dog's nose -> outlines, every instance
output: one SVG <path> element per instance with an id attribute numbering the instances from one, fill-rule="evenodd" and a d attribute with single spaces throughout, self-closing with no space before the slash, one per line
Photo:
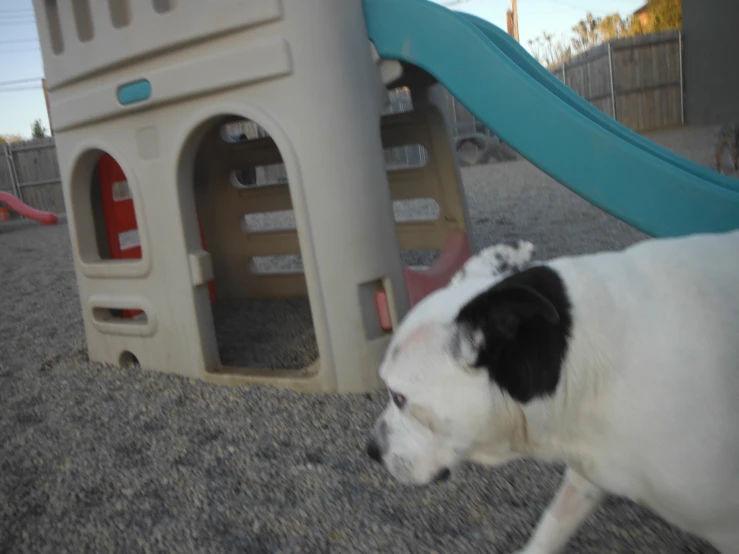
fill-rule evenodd
<path id="1" fill-rule="evenodd" d="M 449 469 L 447 468 L 443 468 L 434 476 L 433 481 L 435 483 L 439 483 L 445 481 L 450 477 L 451 473 Z"/>
<path id="2" fill-rule="evenodd" d="M 380 449 L 378 445 L 374 440 L 369 440 L 367 447 L 367 455 L 376 462 L 381 463 L 381 454 Z"/>

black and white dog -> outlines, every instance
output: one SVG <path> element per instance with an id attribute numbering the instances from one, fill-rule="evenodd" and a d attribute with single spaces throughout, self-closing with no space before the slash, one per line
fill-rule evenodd
<path id="1" fill-rule="evenodd" d="M 620 251 L 532 262 L 533 246 L 528 242 L 490 247 L 473 257 L 446 288 L 436 291 L 411 310 L 397 330 L 379 372 L 392 398 L 373 430 L 367 449 L 400 483 L 424 484 L 445 479 L 464 459 L 493 466 L 521 456 L 563 462 L 568 466 L 560 489 L 521 553 L 553 554 L 562 550 L 581 524 L 608 493 L 628 498 L 649 508 L 673 524 L 710 542 L 723 553 L 739 553 L 739 231 L 666 239 L 650 239 Z"/>

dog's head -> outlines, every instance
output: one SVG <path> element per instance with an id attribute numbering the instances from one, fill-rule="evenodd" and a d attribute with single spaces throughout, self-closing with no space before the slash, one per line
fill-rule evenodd
<path id="1" fill-rule="evenodd" d="M 488 279 L 465 279 L 430 295 L 410 312 L 397 331 L 380 368 L 380 376 L 390 393 L 390 401 L 374 427 L 367 448 L 369 456 L 383 464 L 398 481 L 410 484 L 422 484 L 445 479 L 457 464 L 466 459 L 483 459 L 488 463 L 500 463 L 516 457 L 514 443 L 523 439 L 521 405 L 539 397 L 553 394 L 559 381 L 560 368 L 565 354 L 571 324 L 569 304 L 563 282 L 555 271 L 545 266 L 535 266 L 507 276 L 493 275 Z"/>

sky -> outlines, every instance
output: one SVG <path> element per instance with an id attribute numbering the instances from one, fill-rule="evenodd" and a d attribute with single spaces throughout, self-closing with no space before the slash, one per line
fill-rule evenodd
<path id="1" fill-rule="evenodd" d="M 16 134 L 29 138 L 33 120 L 40 118 L 45 128 L 49 128 L 45 102 L 40 80 L 44 73 L 33 9 L 31 0 L 0 0 L 0 135 Z M 569 35 L 572 27 L 590 11 L 597 17 L 616 12 L 626 16 L 644 4 L 646 0 L 518 0 L 520 43 L 528 49 L 528 41 L 535 38 L 545 31 L 559 38 L 563 35 Z M 510 6 L 510 0 L 468 0 L 451 8 L 456 10 L 471 13 L 506 29 L 506 11 Z M 446 0 L 434 0 L 443 4 Z"/>

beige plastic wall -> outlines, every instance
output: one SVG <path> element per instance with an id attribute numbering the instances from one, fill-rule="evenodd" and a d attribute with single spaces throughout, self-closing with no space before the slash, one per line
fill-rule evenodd
<path id="1" fill-rule="evenodd" d="M 466 227 L 466 217 L 443 117 L 432 101 L 418 100 L 425 108 L 404 122 L 377 125 L 387 100 L 381 75 L 397 77 L 398 67 L 387 63 L 381 69 L 366 36 L 360 0 L 262 0 L 258 2 L 185 0 L 120 2 L 112 13 L 107 2 L 83 2 L 58 1 L 34 0 L 44 61 L 89 354 L 92 360 L 117 364 L 136 358 L 142 367 L 226 384 L 267 383 L 306 391 L 361 392 L 378 388 L 377 368 L 390 338 L 379 328 L 373 296 L 380 286 L 388 292 L 395 325 L 408 309 L 398 248 L 439 247 L 449 229 Z M 298 252 L 302 255 L 304 275 L 262 278 L 230 270 L 220 282 L 226 295 L 245 291 L 247 297 L 309 295 L 320 360 L 302 371 L 223 367 L 219 358 L 207 285 L 213 277 L 214 255 L 234 268 L 256 255 Z M 90 190 L 94 166 L 101 151 L 111 154 L 124 170 L 135 204 L 143 258 L 135 261 L 102 260 L 98 252 Z M 433 154 L 431 167 L 406 179 L 420 196 L 438 198 L 446 218 L 433 223 L 394 226 L 390 186 L 383 159 L 383 135 L 388 141 L 425 140 Z M 233 188 L 221 187 L 223 194 L 207 192 L 212 212 L 200 214 L 215 241 L 206 253 L 201 246 L 194 169 L 196 155 L 209 154 L 205 190 L 216 186 L 250 155 L 252 164 L 275 154 L 286 164 L 289 185 L 255 192 L 250 199 L 232 202 Z M 253 119 L 269 133 L 271 146 L 234 157 L 214 133 L 224 123 L 235 118 Z M 236 228 L 246 209 L 267 211 L 293 208 L 298 230 L 246 241 Z M 152 84 L 152 96 L 144 102 L 122 107 L 115 95 L 120 85 L 144 78 Z M 105 308 L 144 309 L 147 318 L 123 321 L 112 317 Z M 393 197 L 410 195 L 392 182 Z M 213 225 L 217 218 L 230 221 L 228 225 Z"/>

